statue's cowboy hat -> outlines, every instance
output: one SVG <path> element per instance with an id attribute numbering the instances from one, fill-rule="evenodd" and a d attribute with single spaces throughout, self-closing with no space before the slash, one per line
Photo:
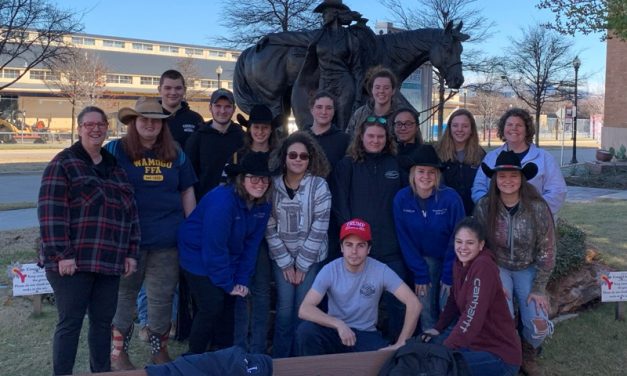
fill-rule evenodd
<path id="1" fill-rule="evenodd" d="M 325 0 L 315 8 L 314 8 L 313 12 L 316 13 L 323 13 L 325 9 L 330 8 L 334 8 L 342 10 L 349 10 L 351 9 L 347 6 L 343 4 L 342 0 Z"/>
<path id="2" fill-rule="evenodd" d="M 443 166 L 439 158 L 435 149 L 432 145 L 426 144 L 419 147 L 410 153 L 410 154 L 400 158 L 399 162 L 402 167 L 406 169 L 409 169 L 414 166 L 423 166 L 434 167 L 441 170 Z"/>
<path id="3" fill-rule="evenodd" d="M 268 153 L 260 152 L 249 152 L 243 157 L 239 163 L 235 164 L 230 164 L 225 167 L 225 172 L 230 178 L 241 174 L 249 174 L 255 176 L 272 176 L 268 166 Z"/>
<path id="4" fill-rule="evenodd" d="M 482 162 L 481 166 L 482 170 L 488 178 L 492 178 L 495 172 L 500 171 L 521 171 L 527 180 L 529 180 L 536 176 L 538 169 L 537 165 L 533 162 L 529 162 L 522 166 L 519 157 L 512 151 L 502 151 L 497 157 L 494 168 L 490 168 L 486 163 Z"/>
<path id="5" fill-rule="evenodd" d="M 244 127 L 249 128 L 251 124 L 255 123 L 258 124 L 270 124 L 273 130 L 281 126 L 283 120 L 282 116 L 273 117 L 271 110 L 267 106 L 260 104 L 255 104 L 251 110 L 249 119 L 246 119 L 244 115 L 240 114 L 237 114 L 237 119 L 238 123 Z"/>
<path id="6" fill-rule="evenodd" d="M 172 115 L 168 114 L 164 114 L 163 109 L 157 98 L 140 97 L 135 104 L 135 108 L 125 107 L 118 111 L 118 118 L 122 123 L 127 124 L 137 117 L 139 116 L 154 119 L 165 119 Z"/>

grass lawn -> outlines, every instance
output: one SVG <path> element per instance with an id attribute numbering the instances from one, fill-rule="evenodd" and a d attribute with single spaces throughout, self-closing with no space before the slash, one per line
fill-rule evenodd
<path id="1" fill-rule="evenodd" d="M 32 305 L 26 298 L 10 298 L 10 280 L 5 272 L 9 264 L 16 261 L 27 262 L 34 260 L 34 240 L 37 235 L 37 229 L 0 232 L 0 350 L 0 375 L 49 375 L 51 371 L 51 346 L 56 317 L 55 307 L 45 303 L 43 315 L 37 318 L 31 317 Z M 627 323 L 614 320 L 614 303 L 600 303 L 582 312 L 577 318 L 557 323 L 554 336 L 545 342 L 541 363 L 547 374 L 553 376 L 572 375 L 625 375 L 627 368 Z M 561 217 L 583 229 L 588 235 L 588 241 L 600 250 L 604 262 L 618 270 L 627 270 L 627 238 L 625 234 L 627 227 L 627 202 L 598 202 L 582 204 L 566 204 L 560 213 Z M 84 327 L 75 366 L 75 373 L 84 373 L 89 371 L 86 338 L 86 327 Z M 139 342 L 135 336 L 131 348 L 131 356 L 136 365 L 143 366 L 149 357 L 149 346 Z M 178 355 L 186 349 L 186 345 L 173 341 L 170 346 L 171 355 Z"/>

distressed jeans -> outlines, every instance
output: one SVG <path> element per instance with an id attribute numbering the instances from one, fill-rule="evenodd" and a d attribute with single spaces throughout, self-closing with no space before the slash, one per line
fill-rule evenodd
<path id="1" fill-rule="evenodd" d="M 68 375 L 72 374 L 85 313 L 88 313 L 89 323 L 88 342 L 90 358 L 90 369 L 92 373 L 110 371 L 111 323 L 115 313 L 120 277 L 88 272 L 77 272 L 71 276 L 60 276 L 58 272 L 49 271 L 45 274 L 53 289 L 58 313 L 58 319 L 53 340 L 53 369 L 54 375 Z"/>
<path id="2" fill-rule="evenodd" d="M 533 320 L 538 318 L 546 321 L 549 328 L 552 328 L 552 324 L 544 311 L 536 308 L 535 301 L 527 302 L 536 273 L 536 268 L 532 266 L 522 270 L 514 271 L 499 267 L 500 277 L 503 287 L 507 292 L 508 297 L 507 301 L 510 312 L 514 318 L 514 309 L 513 298 L 517 299 L 523 328 L 522 335 L 523 339 L 535 348 L 539 347 L 544 340 L 552 331 L 551 329 L 546 335 L 538 335 L 534 328 Z"/>
<path id="3" fill-rule="evenodd" d="M 176 248 L 159 250 L 140 251 L 140 259 L 138 263 L 137 272 L 126 278 L 121 278 L 118 299 L 117 310 L 112 324 L 123 333 L 127 333 L 133 322 L 136 312 L 136 300 L 143 283 L 146 289 L 148 316 L 147 325 L 151 331 L 162 335 L 168 333 L 171 323 L 171 318 L 173 298 L 177 283 L 179 270 L 178 261 L 178 252 Z"/>

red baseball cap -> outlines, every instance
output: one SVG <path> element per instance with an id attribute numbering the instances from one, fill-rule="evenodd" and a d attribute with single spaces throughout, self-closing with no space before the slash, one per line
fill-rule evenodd
<path id="1" fill-rule="evenodd" d="M 356 218 L 343 224 L 341 228 L 340 235 L 340 240 L 342 240 L 349 235 L 356 235 L 365 241 L 371 241 L 371 232 L 370 225 L 366 222 L 360 219 Z"/>

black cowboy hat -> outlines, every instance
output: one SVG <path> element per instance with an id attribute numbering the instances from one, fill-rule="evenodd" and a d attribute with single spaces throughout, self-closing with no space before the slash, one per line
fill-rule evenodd
<path id="1" fill-rule="evenodd" d="M 350 8 L 342 3 L 342 0 L 324 0 L 322 4 L 319 4 L 315 9 L 314 7 L 313 13 L 323 13 L 325 9 L 330 8 L 334 8 L 344 10 L 350 10 Z"/>
<path id="2" fill-rule="evenodd" d="M 408 169 L 414 166 L 425 166 L 434 167 L 440 169 L 443 167 L 435 149 L 432 145 L 426 144 L 419 147 L 413 151 L 408 155 L 401 158 L 399 162 L 403 168 Z"/>
<path id="3" fill-rule="evenodd" d="M 268 153 L 260 152 L 248 152 L 242 159 L 240 163 L 236 164 L 228 164 L 225 168 L 226 174 L 231 177 L 241 174 L 248 174 L 256 176 L 271 176 L 271 173 L 268 167 Z"/>
<path id="4" fill-rule="evenodd" d="M 492 178 L 493 174 L 497 171 L 521 171 L 527 180 L 529 180 L 536 176 L 538 169 L 537 165 L 532 162 L 526 163 L 524 167 L 522 166 L 519 157 L 512 151 L 502 151 L 498 156 L 494 168 L 490 168 L 486 163 L 482 162 L 481 166 L 482 170 L 488 178 Z"/>
<path id="5" fill-rule="evenodd" d="M 244 127 L 249 128 L 251 124 L 255 123 L 266 124 L 270 124 L 273 130 L 277 128 L 282 124 L 283 117 L 281 116 L 273 117 L 271 110 L 266 106 L 261 104 L 257 104 L 252 107 L 250 112 L 250 116 L 248 120 L 241 114 L 237 114 L 236 118 L 237 118 L 238 123 Z"/>

